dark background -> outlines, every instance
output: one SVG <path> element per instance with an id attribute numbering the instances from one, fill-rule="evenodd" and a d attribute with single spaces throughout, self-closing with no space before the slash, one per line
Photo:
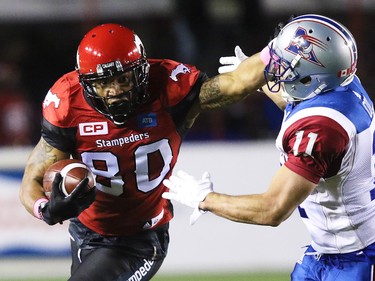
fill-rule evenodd
<path id="1" fill-rule="evenodd" d="M 265 11 L 261 1 L 239 1 L 229 0 L 225 1 L 191 0 L 171 1 L 173 8 L 169 7 L 166 13 L 142 13 L 142 5 L 148 4 L 139 2 L 139 7 L 132 12 L 126 11 L 126 1 L 122 1 L 124 5 L 124 15 L 119 11 L 114 14 L 102 12 L 106 1 L 67 1 L 72 5 L 81 2 L 86 5 L 83 13 L 72 17 L 58 16 L 47 16 L 0 15 L 0 146 L 33 145 L 39 140 L 41 103 L 48 90 L 61 75 L 74 69 L 77 47 L 83 35 L 95 25 L 108 22 L 117 22 L 135 30 L 145 45 L 148 57 L 153 58 L 168 58 L 195 65 L 210 76 L 216 75 L 220 57 L 232 55 L 235 46 L 240 45 L 245 53 L 250 55 L 261 50 L 268 42 L 278 22 L 287 20 L 291 14 L 317 13 L 331 17 L 341 22 L 350 29 L 356 38 L 359 52 L 358 74 L 371 97 L 375 96 L 375 85 L 373 81 L 374 65 L 375 32 L 373 26 L 374 10 L 367 8 L 358 0 L 352 2 L 339 9 L 324 9 L 324 2 L 320 0 L 319 9 L 300 10 L 293 6 L 280 12 Z M 255 140 L 276 138 L 282 114 L 263 94 L 255 93 L 242 102 L 224 109 L 202 114 L 187 137 L 188 141 L 207 140 L 224 141 Z M 53 5 L 54 1 L 32 0 L 43 8 L 43 3 Z M 117 1 L 107 1 L 108 5 Z"/>

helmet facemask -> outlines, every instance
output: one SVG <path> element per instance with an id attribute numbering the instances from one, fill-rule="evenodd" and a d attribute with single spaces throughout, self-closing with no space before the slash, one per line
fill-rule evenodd
<path id="1" fill-rule="evenodd" d="M 96 73 L 80 75 L 80 81 L 84 89 L 84 94 L 86 99 L 91 106 L 100 113 L 104 115 L 112 121 L 115 125 L 120 126 L 125 124 L 129 117 L 137 108 L 148 100 L 149 95 L 147 90 L 149 70 L 149 64 L 145 58 L 136 61 L 129 65 L 124 66 L 118 61 L 98 65 Z M 132 88 L 115 96 L 98 96 L 96 89 L 95 84 L 106 79 L 110 79 L 118 77 L 131 71 Z"/>
<path id="2" fill-rule="evenodd" d="M 270 49 L 270 60 L 264 71 L 265 79 L 270 92 L 276 93 L 280 91 L 282 82 L 292 82 L 299 78 L 299 74 L 295 71 L 295 67 L 301 57 L 298 54 L 292 62 L 290 62 L 277 55 L 271 44 Z"/>
<path id="3" fill-rule="evenodd" d="M 328 86 L 321 80 L 324 75 L 317 76 L 313 74 L 302 77 L 298 72 L 298 65 L 302 57 L 298 53 L 290 62 L 278 56 L 275 50 L 271 48 L 270 51 L 270 60 L 264 71 L 265 77 L 269 91 L 273 93 L 277 93 L 281 91 L 282 97 L 288 102 L 300 101 L 303 100 L 308 99 L 320 93 Z M 304 93 L 304 97 L 299 97 L 295 93 L 298 92 Z"/>

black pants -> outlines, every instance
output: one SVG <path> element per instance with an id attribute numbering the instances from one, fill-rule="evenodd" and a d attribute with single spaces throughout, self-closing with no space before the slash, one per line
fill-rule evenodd
<path id="1" fill-rule="evenodd" d="M 166 255 L 169 242 L 168 224 L 153 230 L 149 230 L 130 237 L 104 237 L 92 231 L 81 224 L 78 220 L 73 219 L 69 227 L 69 231 L 71 236 L 72 264 L 70 281 L 145 281 L 149 280 L 154 276 L 161 266 Z"/>

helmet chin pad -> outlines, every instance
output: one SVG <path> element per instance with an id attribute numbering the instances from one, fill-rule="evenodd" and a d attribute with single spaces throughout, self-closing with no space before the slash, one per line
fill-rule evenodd
<path id="1" fill-rule="evenodd" d="M 132 108 L 133 108 L 130 101 L 123 100 L 118 102 L 117 102 L 107 105 L 107 110 L 111 119 L 112 120 L 113 120 L 115 124 L 119 124 L 121 125 L 126 122 L 130 113 L 132 112 Z"/>
<path id="2" fill-rule="evenodd" d="M 128 120 L 127 116 L 123 115 L 111 115 L 111 121 L 117 126 L 123 126 L 126 122 Z"/>
<path id="3" fill-rule="evenodd" d="M 111 115 L 116 116 L 120 115 L 124 115 L 124 112 L 131 112 L 131 106 L 129 101 L 122 101 L 118 102 L 108 105 L 108 111 Z"/>

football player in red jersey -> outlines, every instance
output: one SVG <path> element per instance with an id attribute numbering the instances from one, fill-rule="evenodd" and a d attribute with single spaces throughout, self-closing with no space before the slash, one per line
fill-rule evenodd
<path id="1" fill-rule="evenodd" d="M 160 195 L 167 190 L 162 181 L 169 177 L 176 162 L 182 140 L 201 111 L 218 108 L 242 100 L 248 93 L 265 84 L 263 72 L 265 66 L 258 53 L 244 61 L 235 71 L 209 78 L 194 66 L 166 59 L 148 59 L 142 42 L 132 30 L 117 24 L 104 24 L 94 28 L 85 35 L 78 48 L 76 70 L 63 75 L 49 90 L 44 100 L 41 139 L 32 152 L 27 163 L 20 192 L 20 199 L 29 213 L 51 225 L 70 219 L 69 231 L 71 238 L 72 263 L 70 280 L 149 280 L 159 269 L 166 255 L 169 241 L 168 224 L 173 215 L 171 203 Z M 81 196 L 80 192 L 86 183 L 82 182 L 69 197 L 64 197 L 59 189 L 61 176 L 56 176 L 50 201 L 44 196 L 41 185 L 44 172 L 53 162 L 71 157 L 81 160 L 89 166 L 96 176 L 96 192 Z"/>

